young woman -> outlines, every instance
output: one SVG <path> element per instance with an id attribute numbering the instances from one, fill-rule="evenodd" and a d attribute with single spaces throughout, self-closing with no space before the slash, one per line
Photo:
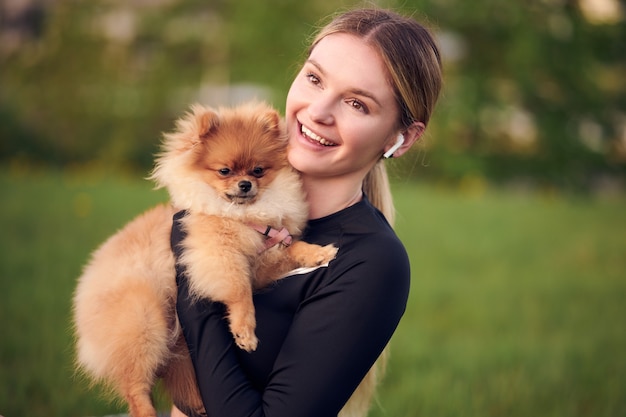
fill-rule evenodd
<path id="1" fill-rule="evenodd" d="M 428 122 L 441 86 L 441 63 L 438 50 L 429 32 L 413 20 L 386 10 L 358 9 L 340 15 L 322 29 L 313 42 L 306 60 L 291 87 L 286 102 L 286 119 L 289 135 L 289 162 L 301 173 L 310 206 L 310 220 L 303 237 L 305 241 L 325 245 L 331 243 L 339 248 L 336 259 L 316 270 L 282 279 L 276 286 L 255 295 L 257 334 L 261 342 L 255 352 L 248 354 L 236 348 L 225 321 L 223 305 L 209 302 L 189 303 L 186 279 L 180 273 L 177 311 L 192 358 L 207 415 L 214 417 L 266 416 L 279 417 L 336 417 L 384 350 L 405 310 L 409 289 L 410 274 L 408 256 L 391 227 L 394 214 L 384 164 L 385 157 L 400 157 L 420 138 Z M 341 416 L 362 416 L 366 414 L 372 389 L 359 390 Z M 173 232 L 174 245 L 183 236 L 175 221 Z"/>

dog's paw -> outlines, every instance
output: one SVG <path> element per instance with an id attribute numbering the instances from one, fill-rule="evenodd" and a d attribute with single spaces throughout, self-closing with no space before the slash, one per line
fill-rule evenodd
<path id="1" fill-rule="evenodd" d="M 234 338 L 236 343 L 238 347 L 245 351 L 250 352 L 255 351 L 258 345 L 258 340 L 254 333 L 250 332 L 244 332 L 242 333 L 233 333 Z"/>
<path id="2" fill-rule="evenodd" d="M 329 262 L 335 258 L 338 251 L 338 248 L 331 244 L 324 246 L 319 246 L 313 255 L 311 259 L 315 266 L 323 265 Z"/>
<path id="3" fill-rule="evenodd" d="M 338 251 L 338 248 L 331 244 L 323 246 L 308 243 L 301 241 L 297 241 L 289 247 L 290 255 L 293 261 L 300 267 L 315 267 L 326 264 L 335 258 Z"/>
<path id="4" fill-rule="evenodd" d="M 258 340 L 255 335 L 256 322 L 254 308 L 252 301 L 252 296 L 242 298 L 239 302 L 235 302 L 228 304 L 229 316 L 229 327 L 231 332 L 238 347 L 248 352 L 256 350 L 258 344 Z"/>

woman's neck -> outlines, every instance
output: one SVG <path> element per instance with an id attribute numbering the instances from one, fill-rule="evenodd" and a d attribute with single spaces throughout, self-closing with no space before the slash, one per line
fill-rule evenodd
<path id="1" fill-rule="evenodd" d="M 307 200 L 309 204 L 309 219 L 317 219 L 335 213 L 353 205 L 362 200 L 362 181 L 345 181 L 345 179 L 335 179 L 331 178 L 325 179 L 321 179 L 317 178 L 313 179 L 303 176 L 303 186 L 307 194 Z"/>

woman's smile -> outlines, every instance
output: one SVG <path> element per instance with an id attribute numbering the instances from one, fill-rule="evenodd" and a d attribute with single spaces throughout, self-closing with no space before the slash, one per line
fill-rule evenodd
<path id="1" fill-rule="evenodd" d="M 316 45 L 292 84 L 288 96 L 285 116 L 290 136 L 289 162 L 305 176 L 320 178 L 342 178 L 357 181 L 363 177 L 382 155 L 386 144 L 397 136 L 398 130 L 399 108 L 384 65 L 377 51 L 357 37 L 342 33 L 335 33 L 325 37 Z M 366 61 L 367 69 L 363 68 Z"/>
<path id="2" fill-rule="evenodd" d="M 301 132 L 304 137 L 310 141 L 321 145 L 327 147 L 337 146 L 338 144 L 331 141 L 325 138 L 320 136 L 307 127 L 301 124 Z"/>

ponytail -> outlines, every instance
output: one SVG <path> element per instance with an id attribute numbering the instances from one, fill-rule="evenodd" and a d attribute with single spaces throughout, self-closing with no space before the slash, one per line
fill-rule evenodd
<path id="1" fill-rule="evenodd" d="M 395 210 L 388 177 L 386 167 L 382 158 L 368 173 L 365 178 L 363 184 L 363 190 L 368 199 L 376 208 L 382 212 L 391 226 L 394 226 L 395 216 Z"/>
<path id="2" fill-rule="evenodd" d="M 387 345 L 377 360 L 362 381 L 348 402 L 337 417 L 365 417 L 367 414 L 376 391 L 377 385 L 385 373 L 389 355 L 389 347 Z M 365 178 L 363 184 L 363 191 L 374 207 L 381 211 L 391 226 L 393 226 L 395 218 L 395 208 L 393 202 L 389 181 L 384 160 L 381 159 L 368 173 Z"/>

